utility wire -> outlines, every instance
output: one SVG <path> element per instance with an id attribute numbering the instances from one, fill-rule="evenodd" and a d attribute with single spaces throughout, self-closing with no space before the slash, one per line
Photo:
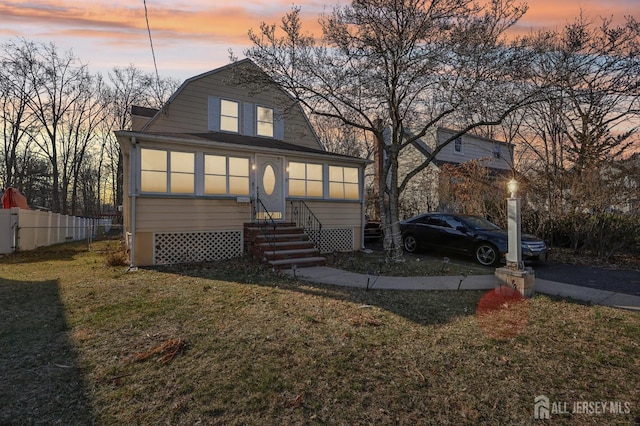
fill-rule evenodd
<path id="1" fill-rule="evenodd" d="M 146 0 L 143 0 L 144 7 L 145 13 L 145 17 L 148 33 L 151 49 L 153 60 L 156 76 L 157 81 L 156 84 L 159 84 L 159 75 L 156 60 L 153 44 L 152 39 L 149 23 L 147 7 L 146 2 Z"/>

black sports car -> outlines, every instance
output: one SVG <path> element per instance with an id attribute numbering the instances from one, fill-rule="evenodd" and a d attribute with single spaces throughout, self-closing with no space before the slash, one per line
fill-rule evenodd
<path id="1" fill-rule="evenodd" d="M 503 230 L 488 220 L 478 216 L 443 213 L 426 213 L 411 218 L 400 223 L 404 249 L 408 252 L 413 252 L 420 248 L 428 248 L 443 249 L 472 255 L 481 265 L 490 266 L 500 264 L 508 250 L 508 242 L 507 231 Z M 521 235 L 522 254 L 523 259 L 545 260 L 549 250 L 544 241 L 532 235 L 525 234 Z"/>

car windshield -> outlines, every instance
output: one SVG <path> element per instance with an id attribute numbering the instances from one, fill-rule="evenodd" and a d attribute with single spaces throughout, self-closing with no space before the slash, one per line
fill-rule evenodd
<path id="1" fill-rule="evenodd" d="M 500 228 L 496 225 L 488 220 L 481 217 L 475 216 L 467 216 L 469 217 L 464 217 L 464 221 L 474 230 L 499 230 Z"/>

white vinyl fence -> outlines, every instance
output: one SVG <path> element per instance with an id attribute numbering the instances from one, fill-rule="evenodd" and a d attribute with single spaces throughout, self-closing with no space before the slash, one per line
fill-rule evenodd
<path id="1" fill-rule="evenodd" d="M 71 241 L 75 241 L 90 238 L 99 227 L 102 232 L 108 232 L 111 226 L 111 219 L 101 219 L 83 218 L 55 213 L 32 210 L 26 210 L 18 208 L 0 209 L 0 254 L 11 253 L 17 250 L 21 251 L 30 250 L 38 247 L 51 245 Z"/>

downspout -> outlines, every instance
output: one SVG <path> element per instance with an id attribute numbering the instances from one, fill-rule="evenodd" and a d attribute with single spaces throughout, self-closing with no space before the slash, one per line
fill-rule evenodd
<path id="1" fill-rule="evenodd" d="M 137 183 L 136 179 L 137 175 L 137 140 L 135 136 L 131 137 L 129 173 L 129 196 L 131 205 L 130 206 L 130 231 L 131 235 L 130 256 L 130 269 L 135 268 L 136 240 L 136 193 Z"/>

